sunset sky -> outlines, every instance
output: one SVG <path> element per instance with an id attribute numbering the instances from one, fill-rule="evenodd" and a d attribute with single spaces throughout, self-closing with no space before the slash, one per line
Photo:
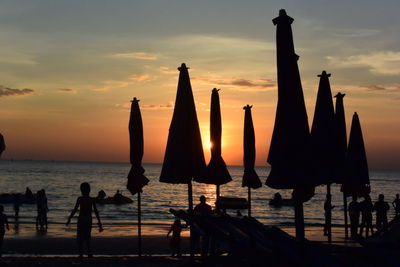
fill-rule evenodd
<path id="1" fill-rule="evenodd" d="M 88 161 L 106 161 L 127 162 L 129 158 L 128 126 L 130 101 L 133 97 L 139 98 L 143 117 L 145 141 L 144 162 L 162 162 L 175 99 L 178 75 L 177 67 L 184 61 L 188 66 L 207 160 L 210 152 L 206 146 L 209 139 L 209 107 L 212 87 L 220 88 L 221 109 L 223 122 L 223 156 L 228 164 L 242 165 L 243 105 L 252 104 L 257 148 L 257 165 L 265 166 L 273 126 L 277 98 L 276 75 L 275 27 L 271 21 L 283 7 L 294 20 L 293 27 L 296 52 L 300 57 L 299 63 L 310 125 L 312 121 L 319 75 L 323 69 L 332 74 L 330 79 L 333 95 L 340 91 L 347 95 L 344 99 L 348 131 L 353 112 L 357 111 L 361 121 L 370 169 L 400 169 L 400 4 L 397 0 L 371 1 L 303 1 L 169 0 L 124 1 L 94 0 L 46 0 L 30 1 L 10 0 L 0 2 L 0 131 L 5 137 L 7 148 L 1 158 Z"/>

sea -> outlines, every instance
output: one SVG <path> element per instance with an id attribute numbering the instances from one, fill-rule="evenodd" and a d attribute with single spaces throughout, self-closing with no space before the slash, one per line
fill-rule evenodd
<path id="1" fill-rule="evenodd" d="M 102 236 L 120 236 L 133 235 L 137 228 L 137 195 L 131 196 L 126 187 L 128 173 L 130 169 L 130 163 L 77 162 L 0 160 L 0 193 L 11 193 L 24 192 L 27 186 L 35 193 L 41 189 L 45 189 L 48 200 L 49 211 L 48 215 L 49 227 L 46 233 L 37 230 L 35 226 L 35 219 L 37 214 L 36 205 L 30 204 L 24 204 L 20 207 L 19 218 L 14 218 L 14 208 L 12 204 L 4 204 L 5 212 L 9 218 L 11 230 L 7 235 L 14 238 L 34 236 L 43 234 L 56 237 L 71 236 L 75 234 L 75 224 L 66 227 L 65 223 L 80 194 L 80 183 L 89 182 L 91 186 L 91 196 L 96 196 L 99 190 L 104 190 L 108 196 L 113 196 L 118 189 L 124 195 L 133 199 L 134 203 L 121 205 L 97 205 L 105 229 Z M 153 235 L 164 234 L 175 218 L 168 209 L 188 209 L 187 185 L 160 183 L 159 178 L 162 164 L 144 164 L 145 174 L 150 181 L 148 185 L 144 187 L 141 195 L 142 211 L 142 221 L 144 234 Z M 291 190 L 276 190 L 265 186 L 252 191 L 252 216 L 265 224 L 281 227 L 292 227 L 294 223 L 294 211 L 292 207 L 284 207 L 277 208 L 267 204 L 277 191 L 285 198 L 291 198 Z M 385 193 L 385 200 L 391 203 L 400 191 L 400 171 L 376 171 L 370 170 L 371 194 L 374 202 L 380 193 Z M 323 204 L 325 199 L 326 186 L 318 186 L 314 198 L 304 204 L 305 226 L 323 226 L 324 220 Z M 221 186 L 221 196 L 247 198 L 247 188 L 241 187 L 243 172 L 243 166 L 228 166 L 233 181 Z M 332 185 L 332 200 L 334 207 L 332 217 L 333 226 L 343 226 L 343 198 L 340 189 L 340 185 Z M 209 204 L 214 206 L 216 189 L 214 185 L 201 184 L 193 182 L 193 194 L 194 204 L 198 203 L 200 195 L 205 195 Z M 256 171 L 264 185 L 270 169 L 266 167 L 256 167 Z M 388 217 L 395 216 L 392 206 Z M 247 214 L 247 210 L 241 210 L 243 215 Z M 232 214 L 237 214 L 235 209 Z"/>

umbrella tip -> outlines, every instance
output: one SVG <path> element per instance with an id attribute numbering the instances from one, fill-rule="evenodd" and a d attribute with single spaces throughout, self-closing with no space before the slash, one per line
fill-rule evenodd
<path id="1" fill-rule="evenodd" d="M 248 104 L 242 108 L 245 110 L 250 110 L 252 108 L 252 104 L 251 106 Z"/>
<path id="2" fill-rule="evenodd" d="M 182 63 L 180 67 L 178 67 L 178 69 L 179 71 L 184 70 L 190 69 L 185 65 L 187 64 L 183 63 Z"/>
<path id="3" fill-rule="evenodd" d="M 280 9 L 279 12 L 279 16 L 286 16 L 287 14 L 285 9 Z"/>
<path id="4" fill-rule="evenodd" d="M 212 92 L 217 92 L 221 89 L 214 88 L 213 87 Z"/>
<path id="5" fill-rule="evenodd" d="M 332 75 L 329 73 L 327 73 L 324 69 L 321 74 L 316 76 L 321 77 L 329 77 Z"/>
<path id="6" fill-rule="evenodd" d="M 341 94 L 343 93 L 339 92 L 333 97 L 338 98 L 342 98 L 347 94 Z"/>
<path id="7" fill-rule="evenodd" d="M 139 102 L 140 100 L 135 97 L 130 101 L 133 102 Z"/>

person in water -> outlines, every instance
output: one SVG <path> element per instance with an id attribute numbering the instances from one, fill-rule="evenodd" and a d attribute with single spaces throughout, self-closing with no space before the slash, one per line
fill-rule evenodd
<path id="1" fill-rule="evenodd" d="M 336 207 L 332 205 L 331 202 L 331 195 L 327 195 L 326 198 L 326 200 L 324 204 L 324 208 L 325 222 L 323 231 L 325 236 L 328 236 L 329 232 L 330 230 L 331 232 L 331 211 Z"/>
<path id="2" fill-rule="evenodd" d="M 69 217 L 66 225 L 69 225 L 72 218 L 75 214 L 79 207 L 79 213 L 77 227 L 77 239 L 79 254 L 80 257 L 83 257 L 83 244 L 86 243 L 88 258 L 93 256 L 90 246 L 91 240 L 92 218 L 92 211 L 94 211 L 96 217 L 98 222 L 99 231 L 102 232 L 103 230 L 102 225 L 96 205 L 95 199 L 90 196 L 90 187 L 89 183 L 85 182 L 80 185 L 82 196 L 77 198 L 76 204 Z"/>
<path id="3" fill-rule="evenodd" d="M 376 211 L 376 226 L 377 230 L 387 230 L 388 225 L 387 212 L 390 208 L 389 204 L 385 201 L 384 200 L 384 196 L 383 194 L 379 194 L 378 199 L 377 203 L 376 201 L 373 207 L 373 210 Z"/>
<path id="4" fill-rule="evenodd" d="M 396 198 L 395 199 L 392 203 L 393 206 L 395 210 L 395 216 L 398 216 L 400 213 L 400 201 L 399 194 L 396 194 Z"/>
<path id="5" fill-rule="evenodd" d="M 47 217 L 47 212 L 49 211 L 48 207 L 48 203 L 46 194 L 44 189 L 42 189 L 38 191 L 36 195 L 37 213 L 36 225 L 37 229 L 40 227 L 41 230 L 47 229 L 48 228 Z"/>
<path id="6" fill-rule="evenodd" d="M 10 231 L 7 217 L 3 212 L 4 212 L 4 208 L 1 204 L 0 207 L 0 257 L 2 257 L 2 252 L 3 242 L 6 228 L 9 232 L 9 229 Z"/>
<path id="7" fill-rule="evenodd" d="M 360 230 L 360 234 L 362 237 L 364 227 L 366 227 L 366 237 L 370 236 L 369 235 L 369 230 L 371 230 L 371 234 L 373 234 L 374 233 L 372 223 L 372 217 L 373 205 L 371 199 L 369 195 L 366 195 L 363 200 L 359 205 L 361 213 L 362 220 L 361 221 Z"/>
<path id="8" fill-rule="evenodd" d="M 353 238 L 357 235 L 358 231 L 360 215 L 360 205 L 357 201 L 357 196 L 354 194 L 352 197 L 352 201 L 349 203 L 348 210 L 349 215 L 350 219 L 350 227 L 351 237 Z"/>
<path id="9" fill-rule="evenodd" d="M 182 229 L 187 227 L 187 225 L 182 225 L 180 219 L 176 219 L 173 224 L 172 224 L 170 229 L 167 234 L 167 240 L 172 232 L 172 236 L 170 239 L 170 245 L 172 252 L 171 256 L 174 257 L 175 255 L 179 257 L 181 257 L 181 233 Z"/>

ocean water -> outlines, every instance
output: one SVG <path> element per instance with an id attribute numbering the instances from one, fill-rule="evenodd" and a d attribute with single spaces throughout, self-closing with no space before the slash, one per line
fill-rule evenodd
<path id="1" fill-rule="evenodd" d="M 49 211 L 48 215 L 49 225 L 48 234 L 59 236 L 69 236 L 75 233 L 74 226 L 66 227 L 65 223 L 80 193 L 79 187 L 82 182 L 90 182 L 92 191 L 91 195 L 96 197 L 98 190 L 103 190 L 111 197 L 117 190 L 121 190 L 123 194 L 132 198 L 135 203 L 123 205 L 98 205 L 99 212 L 106 231 L 104 235 L 119 235 L 134 234 L 137 220 L 137 208 L 136 195 L 132 197 L 126 188 L 127 177 L 131 164 L 123 163 L 65 162 L 39 161 L 15 161 L 1 160 L 0 165 L 0 193 L 23 192 L 27 186 L 34 192 L 44 188 L 48 198 Z M 149 226 L 151 230 L 150 234 L 164 233 L 173 220 L 173 215 L 169 213 L 169 208 L 180 209 L 187 209 L 187 185 L 168 184 L 159 182 L 161 164 L 144 164 L 145 174 L 150 180 L 149 185 L 145 187 L 142 196 L 142 221 L 145 226 Z M 266 224 L 280 226 L 292 226 L 294 221 L 294 209 L 290 207 L 273 208 L 267 204 L 277 190 L 265 186 L 252 192 L 252 216 Z M 35 229 L 36 205 L 23 204 L 20 209 L 20 217 L 16 225 L 13 216 L 14 212 L 12 204 L 5 204 L 5 213 L 9 216 L 12 230 L 9 236 L 20 237 L 38 234 Z M 378 193 L 384 193 L 388 202 L 393 201 L 395 194 L 400 193 L 400 172 L 380 171 L 371 171 L 370 175 L 373 201 L 377 199 Z M 318 186 L 314 198 L 304 205 L 305 221 L 306 225 L 322 225 L 324 221 L 323 205 L 325 197 L 326 187 Z M 229 170 L 233 181 L 221 187 L 221 196 L 247 197 L 247 188 L 242 188 L 241 183 L 244 167 L 230 166 Z M 333 225 L 343 225 L 343 201 L 339 185 L 332 185 L 332 203 L 336 206 L 333 211 Z M 203 194 L 207 196 L 209 204 L 213 205 L 215 201 L 215 186 L 197 183 L 193 183 L 193 192 L 194 204 L 198 202 L 199 196 Z M 269 171 L 269 167 L 257 167 L 256 170 L 264 184 Z M 290 198 L 292 190 L 279 190 L 284 198 Z M 389 217 L 393 216 L 394 212 L 391 208 Z M 242 210 L 243 215 L 247 214 L 247 210 Z"/>

